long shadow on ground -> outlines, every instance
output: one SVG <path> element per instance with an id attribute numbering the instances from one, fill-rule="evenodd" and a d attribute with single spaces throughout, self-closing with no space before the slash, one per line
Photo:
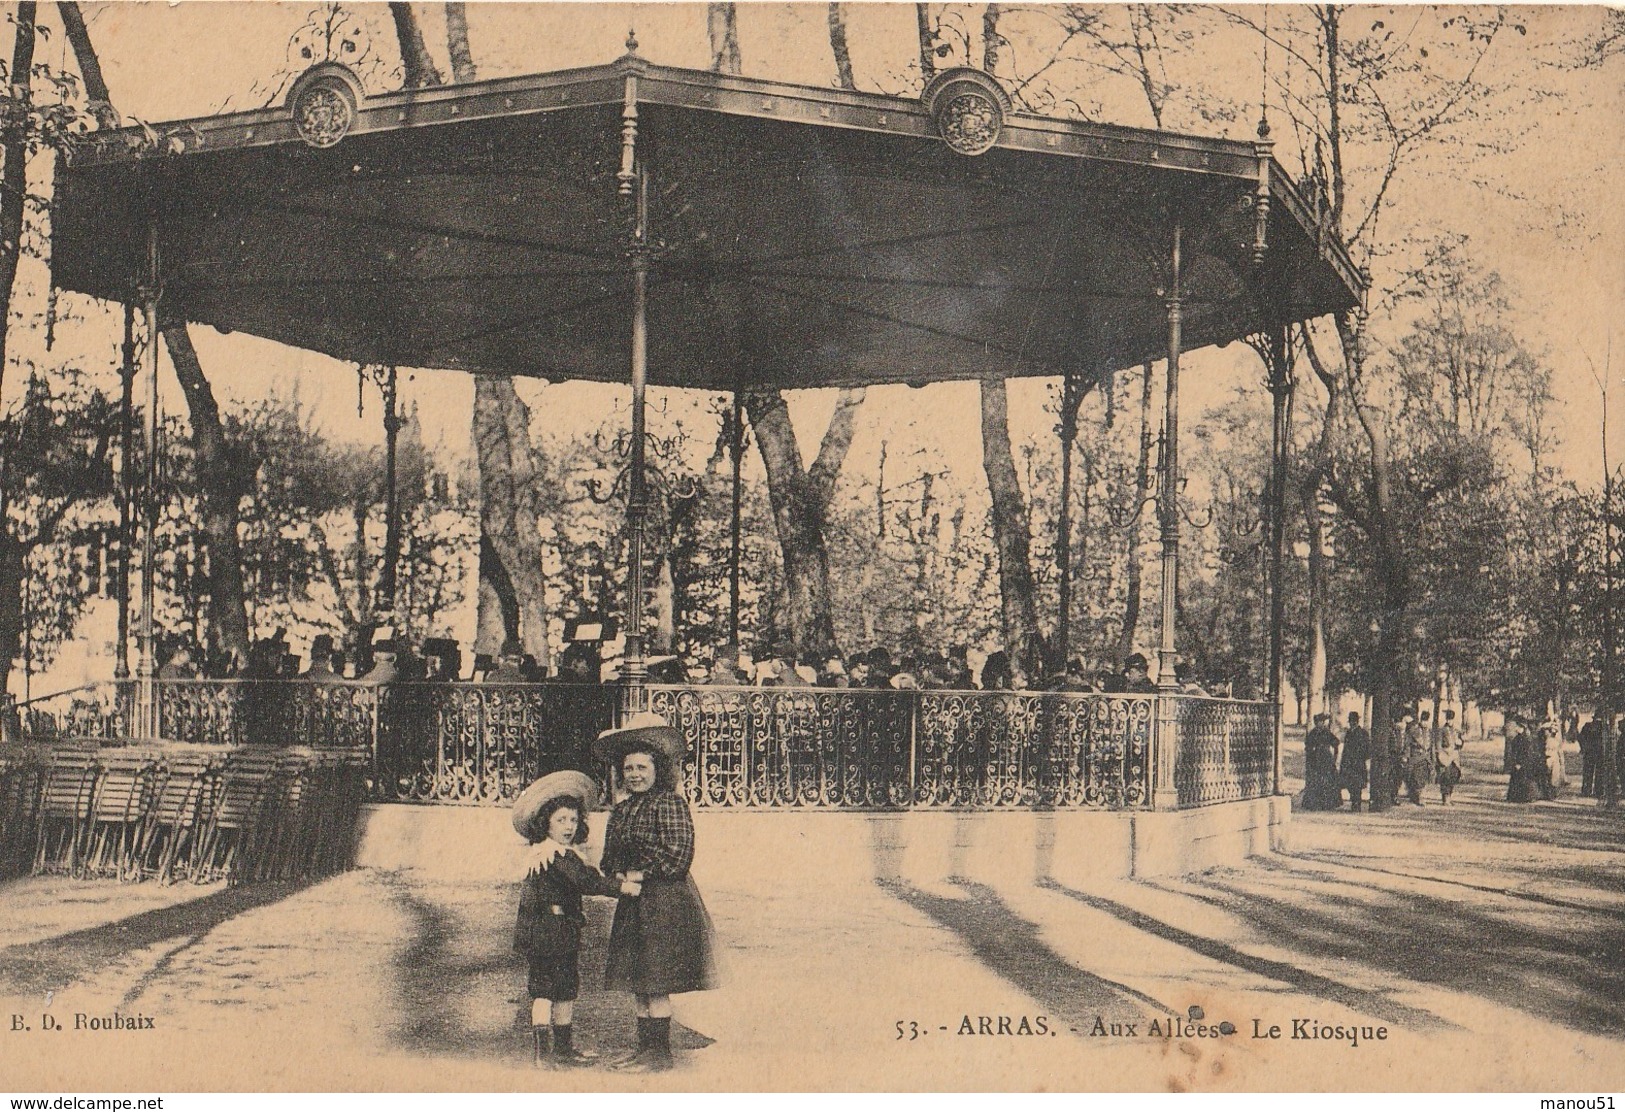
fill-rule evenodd
<path id="1" fill-rule="evenodd" d="M 1054 880 L 1046 880 L 1041 885 L 1095 909 L 1105 912 L 1138 930 L 1174 943 L 1208 958 L 1290 986 L 1297 991 L 1316 996 L 1371 1016 L 1416 1029 L 1456 1029 L 1454 1025 L 1426 1011 L 1395 1002 L 1384 993 L 1358 988 L 1309 971 L 1287 962 L 1272 960 L 1248 953 L 1223 942 L 1181 928 L 1112 900 L 1073 889 Z"/>
<path id="2" fill-rule="evenodd" d="M 983 965 L 1044 1005 L 1050 1014 L 1077 1029 L 1093 1023 L 1097 1016 L 1108 1021 L 1171 1014 L 1173 1010 L 1144 994 L 1073 965 L 1041 940 L 1039 926 L 1017 915 L 991 888 L 962 879 L 954 882 L 968 894 L 961 899 L 938 896 L 897 880 L 881 880 L 876 883 L 893 897 L 923 913 L 959 936 Z"/>
<path id="3" fill-rule="evenodd" d="M 164 958 L 166 962 L 236 915 L 280 901 L 308 887 L 310 882 L 286 882 L 235 886 L 183 903 L 143 912 L 117 921 L 32 942 L 0 949 L 0 990 L 21 995 L 38 994 L 60 990 L 141 949 L 178 939 L 178 945 Z"/>
<path id="4" fill-rule="evenodd" d="M 1594 1033 L 1625 1033 L 1625 925 L 1616 914 L 1539 907 L 1506 898 L 1487 897 L 1469 902 L 1374 886 L 1367 873 L 1352 877 L 1338 870 L 1260 859 L 1257 872 L 1226 871 L 1188 879 L 1172 891 L 1208 902 L 1240 920 L 1270 944 L 1321 957 L 1338 956 L 1394 972 L 1399 978 L 1483 997 L 1568 1027 Z"/>
<path id="5" fill-rule="evenodd" d="M 474 923 L 417 893 L 399 874 L 383 874 L 383 883 L 410 921 L 411 934 L 393 961 L 400 1020 L 389 1035 L 400 1045 L 419 1053 L 481 1058 L 521 1065 L 530 1062 L 530 1011 L 524 959 L 511 951 L 511 903 L 516 897 L 517 886 L 493 886 L 492 896 L 508 916 Z M 591 899 L 587 904 L 580 966 L 581 984 L 573 1018 L 578 1045 L 603 1054 L 606 1062 L 636 1049 L 634 999 L 628 994 L 604 990 L 605 948 L 614 905 Z M 460 999 L 475 1002 L 503 1001 L 512 1008 L 512 1023 L 504 1029 L 478 1028 L 459 1019 L 468 1010 L 458 1005 Z M 681 1051 L 709 1046 L 712 1040 L 674 1021 L 671 1044 Z"/>

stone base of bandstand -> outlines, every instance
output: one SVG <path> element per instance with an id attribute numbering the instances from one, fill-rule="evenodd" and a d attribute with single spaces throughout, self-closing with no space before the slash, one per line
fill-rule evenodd
<path id="1" fill-rule="evenodd" d="M 694 872 L 703 887 L 710 878 L 734 887 L 759 882 L 781 892 L 787 884 L 809 888 L 846 883 L 894 883 L 929 888 L 951 881 L 974 881 L 998 890 L 1055 882 L 1069 886 L 1114 880 L 1180 876 L 1238 863 L 1285 849 L 1291 798 L 1279 796 L 1173 812 L 1033 811 L 842 812 L 806 810 L 696 811 L 695 819 L 698 850 Z M 471 880 L 511 878 L 520 846 L 505 807 L 390 804 L 366 807 L 361 819 L 356 864 L 361 867 L 422 870 L 431 875 Z M 590 857 L 601 847 L 606 813 L 590 818 Z"/>

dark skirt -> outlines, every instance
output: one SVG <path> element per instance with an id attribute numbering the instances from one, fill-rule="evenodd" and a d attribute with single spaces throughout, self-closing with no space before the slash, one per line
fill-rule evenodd
<path id="1" fill-rule="evenodd" d="M 666 995 L 711 989 L 718 985 L 712 955 L 712 925 L 697 888 L 690 876 L 675 880 L 644 880 L 641 896 L 619 900 L 611 929 L 604 987 L 644 995 Z"/>

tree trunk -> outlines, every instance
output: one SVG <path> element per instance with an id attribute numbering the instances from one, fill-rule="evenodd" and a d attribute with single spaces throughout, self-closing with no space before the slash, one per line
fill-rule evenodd
<path id="1" fill-rule="evenodd" d="M 1153 440 L 1151 420 L 1152 385 L 1152 363 L 1143 364 L 1142 394 L 1140 409 L 1141 424 L 1128 550 L 1124 617 L 1116 651 L 1115 664 L 1120 671 L 1133 651 L 1142 602 L 1141 509 L 1145 506 L 1150 484 L 1150 463 Z"/>
<path id="2" fill-rule="evenodd" d="M 511 378 L 484 376 L 476 377 L 473 428 L 480 483 L 481 575 L 480 599 L 496 595 L 502 605 L 480 607 L 475 652 L 497 654 L 504 639 L 516 638 L 542 667 L 549 665 L 548 618 L 540 536 L 533 495 L 538 479 L 529 433 L 530 409 L 518 396 Z M 492 619 L 501 618 L 500 628 Z"/>
<path id="3" fill-rule="evenodd" d="M 842 389 L 812 469 L 804 469 L 785 399 L 781 391 L 745 393 L 744 403 L 764 465 L 781 551 L 785 580 L 786 621 L 793 651 L 818 659 L 837 653 L 829 579 L 829 560 L 825 532 L 828 508 L 836 479 L 852 440 L 857 412 L 866 394 L 863 389 Z M 732 3 L 711 3 L 708 10 L 713 63 L 718 72 L 737 73 L 740 62 Z M 830 14 L 831 45 L 838 61 L 844 45 L 844 16 L 832 7 Z"/>
<path id="4" fill-rule="evenodd" d="M 460 0 L 448 0 L 445 6 L 448 46 L 453 78 L 456 82 L 465 83 L 476 80 L 476 73 L 469 44 L 466 14 L 466 4 Z"/>
<path id="5" fill-rule="evenodd" d="M 0 665 L 0 705 L 3 705 L 13 665 L 21 653 L 24 619 L 23 596 L 26 573 L 25 549 L 4 531 L 0 531 Z"/>
<path id="6" fill-rule="evenodd" d="M 1008 426 L 1008 396 L 1004 379 L 990 376 L 981 380 L 981 424 L 984 468 L 991 500 L 993 533 L 1000 564 L 1000 585 L 1004 646 L 1014 666 L 1030 680 L 1041 674 L 1044 651 L 1043 639 L 1038 625 L 1034 580 L 1031 567 L 1028 511 L 1014 462 Z"/>
<path id="7" fill-rule="evenodd" d="M 922 84 L 928 84 L 935 75 L 935 59 L 933 47 L 933 34 L 931 29 L 928 3 L 916 3 L 915 5 L 922 77 Z"/>
<path id="8" fill-rule="evenodd" d="M 28 75 L 32 72 L 36 33 L 37 4 L 32 0 L 22 0 L 14 17 L 15 39 L 10 74 L 23 76 L 12 88 L 23 93 L 23 99 L 7 102 L 5 118 L 0 121 L 0 179 L 5 183 L 0 192 L 0 398 L 2 398 L 7 359 L 11 299 L 21 251 L 24 216 L 24 201 L 27 190 L 27 164 Z"/>
<path id="9" fill-rule="evenodd" d="M 707 5 L 708 32 L 712 50 L 711 68 L 714 72 L 737 75 L 741 72 L 742 62 L 738 38 L 736 4 L 729 2 L 712 2 Z"/>
<path id="10" fill-rule="evenodd" d="M 982 69 L 990 75 L 996 72 L 999 60 L 999 47 L 1002 41 L 998 31 L 998 23 L 1003 11 L 1000 3 L 989 3 L 984 7 L 983 20 L 983 58 Z"/>
<path id="11" fill-rule="evenodd" d="M 57 6 L 67 37 L 76 57 L 89 109 L 102 129 L 116 128 L 119 124 L 119 117 L 111 102 L 110 94 L 79 6 L 71 0 L 60 0 Z"/>
<path id="12" fill-rule="evenodd" d="M 1379 584 L 1378 637 L 1369 678 L 1373 703 L 1373 722 L 1391 723 L 1399 701 L 1404 695 L 1399 674 L 1409 636 L 1407 617 L 1411 592 L 1411 580 L 1403 546 L 1394 521 L 1391 497 L 1392 472 L 1386 429 L 1367 407 L 1355 404 L 1355 411 L 1369 444 L 1371 480 L 1369 515 L 1371 540 Z M 1374 746 L 1372 767 L 1373 809 L 1384 809 L 1386 797 L 1379 806 L 1377 793 L 1379 756 Z M 1385 753 L 1380 759 L 1383 774 L 1391 776 Z"/>
<path id="13" fill-rule="evenodd" d="M 1320 504 L 1320 473 L 1317 468 L 1300 486 L 1300 497 L 1305 518 L 1308 549 L 1308 595 L 1309 655 L 1307 695 L 1311 715 L 1328 707 L 1326 688 L 1327 664 L 1326 619 L 1326 563 L 1323 551 L 1325 540 Z"/>
<path id="14" fill-rule="evenodd" d="M 161 330 L 175 372 L 188 403 L 200 527 L 208 560 L 209 620 L 218 649 L 238 653 L 240 661 L 248 658 L 249 638 L 242 556 L 238 535 L 240 502 L 250 478 L 226 439 L 216 398 L 203 372 L 185 322 L 168 321 Z"/>
<path id="15" fill-rule="evenodd" d="M 656 624 L 648 646 L 653 654 L 669 654 L 675 651 L 676 641 L 676 587 L 672 553 L 668 551 L 661 555 L 657 561 L 653 587 L 653 614 Z"/>
<path id="16" fill-rule="evenodd" d="M 766 472 L 784 568 L 788 629 L 792 652 L 822 659 L 837 652 L 829 580 L 829 562 L 825 532 L 828 501 L 838 469 L 849 447 L 863 391 L 843 390 L 812 471 L 805 470 L 782 392 L 746 394 L 745 403 Z"/>
<path id="17" fill-rule="evenodd" d="M 529 428 L 530 412 L 507 377 L 480 375 L 476 378 L 472 425 L 480 487 L 480 536 L 475 653 L 498 654 L 504 641 L 517 639 L 543 668 L 550 663 L 545 579 L 533 490 L 538 478 L 535 451 Z M 454 80 L 462 84 L 478 79 L 469 42 L 465 3 L 453 2 L 446 5 L 448 51 Z M 422 49 L 423 38 L 407 5 L 393 3 L 404 54 L 418 54 L 416 66 L 408 68 L 408 85 L 416 73 L 428 84 L 440 84 L 440 77 Z"/>
<path id="18" fill-rule="evenodd" d="M 388 6 L 393 16 L 404 69 L 404 85 L 409 88 L 417 88 L 442 85 L 444 80 L 429 54 L 419 25 L 409 3 L 398 0 L 391 0 Z"/>
<path id="19" fill-rule="evenodd" d="M 855 80 L 848 44 L 846 16 L 843 4 L 833 1 L 828 4 L 829 37 L 836 66 L 838 86 L 844 89 L 856 89 Z"/>

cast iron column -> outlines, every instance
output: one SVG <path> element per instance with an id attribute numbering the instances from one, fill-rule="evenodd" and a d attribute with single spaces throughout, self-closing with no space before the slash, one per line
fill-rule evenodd
<path id="1" fill-rule="evenodd" d="M 385 368 L 379 380 L 383 401 L 383 423 L 385 434 L 385 523 L 386 527 L 382 566 L 378 591 L 383 607 L 390 615 L 400 634 L 400 621 L 396 611 L 398 568 L 401 545 L 401 531 L 397 482 L 397 457 L 398 435 L 403 423 L 399 413 L 397 368 L 390 366 Z"/>
<path id="2" fill-rule="evenodd" d="M 1175 671 L 1178 661 L 1176 642 L 1179 530 L 1178 403 L 1179 365 L 1182 341 L 1181 267 L 1182 229 L 1176 224 L 1173 231 L 1169 293 L 1167 301 L 1168 345 L 1160 508 L 1162 560 L 1161 609 L 1161 636 L 1158 687 L 1165 691 L 1176 691 L 1178 687 Z"/>
<path id="3" fill-rule="evenodd" d="M 133 393 L 135 372 L 135 305 L 125 305 L 121 368 L 120 431 L 120 469 L 118 491 L 120 530 L 117 590 L 117 639 L 115 655 L 115 680 L 125 681 L 130 677 L 129 649 L 130 619 L 129 597 L 131 552 L 133 546 L 132 497 L 133 483 L 131 451 L 133 444 Z M 121 690 L 121 700 L 128 693 Z"/>
<path id="4" fill-rule="evenodd" d="M 148 381 L 144 436 L 146 487 L 143 508 L 143 526 L 141 593 L 139 619 L 139 639 L 137 707 L 134 735 L 143 739 L 155 739 L 159 731 L 156 682 L 154 611 L 155 601 L 155 534 L 158 520 L 159 340 L 158 314 L 161 291 L 158 229 L 155 221 L 149 226 L 147 269 L 140 295 L 142 301 L 147 343 L 145 358 Z"/>
<path id="5" fill-rule="evenodd" d="M 1165 402 L 1165 423 L 1159 497 L 1162 554 L 1161 579 L 1161 641 L 1160 646 L 1152 803 L 1156 810 L 1175 810 L 1179 803 L 1175 777 L 1180 745 L 1177 716 L 1178 710 L 1176 668 L 1177 571 L 1179 538 L 1179 475 L 1177 454 L 1178 432 L 1177 414 L 1179 361 L 1182 346 L 1181 265 L 1181 227 L 1176 223 L 1173 231 L 1169 288 L 1167 301 L 1168 351 Z"/>
<path id="6" fill-rule="evenodd" d="M 740 393 L 735 389 L 732 400 L 731 459 L 732 467 L 729 582 L 730 590 L 730 603 L 729 642 L 733 656 L 729 667 L 737 666 L 741 602 L 742 521 L 742 456 L 744 445 L 744 409 Z"/>
<path id="7" fill-rule="evenodd" d="M 628 542 L 628 589 L 623 678 L 623 711 L 635 711 L 644 708 L 646 669 L 644 655 L 644 529 L 646 514 L 646 476 L 647 284 L 649 257 L 647 173 L 639 164 L 634 185 L 636 209 L 634 232 L 629 252 L 632 267 L 633 291 L 631 350 L 631 439 L 628 479 L 627 514 Z"/>
<path id="8" fill-rule="evenodd" d="M 1285 491 L 1288 475 L 1293 396 L 1295 387 L 1289 325 L 1281 324 L 1271 331 L 1266 343 L 1270 356 L 1269 372 L 1273 406 L 1272 437 L 1272 461 L 1268 509 L 1269 521 L 1269 671 L 1267 690 L 1274 712 L 1273 792 L 1279 795 L 1282 781 L 1282 717 L 1281 698 L 1283 689 L 1285 597 L 1282 587 L 1283 575 L 1285 525 Z"/>

